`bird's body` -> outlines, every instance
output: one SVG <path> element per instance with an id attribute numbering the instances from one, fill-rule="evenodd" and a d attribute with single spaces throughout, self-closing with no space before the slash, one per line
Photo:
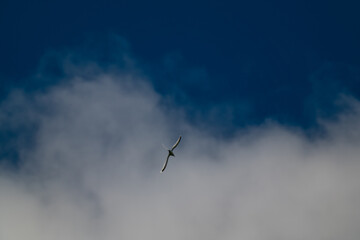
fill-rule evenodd
<path id="1" fill-rule="evenodd" d="M 174 156 L 175 157 L 174 153 L 170 150 L 167 151 L 170 153 L 167 153 L 171 156 Z"/>
<path id="2" fill-rule="evenodd" d="M 166 160 L 161 171 L 162 172 L 164 171 L 167 165 L 168 161 L 170 157 L 170 156 L 174 156 L 175 158 L 175 153 L 174 155 L 173 151 L 177 146 L 179 143 L 181 139 L 181 136 L 180 136 L 177 141 L 173 146 L 171 149 L 167 149 L 168 151 L 168 155 Z"/>

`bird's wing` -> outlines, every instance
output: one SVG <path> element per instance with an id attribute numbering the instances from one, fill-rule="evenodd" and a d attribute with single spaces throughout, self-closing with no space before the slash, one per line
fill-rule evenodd
<path id="1" fill-rule="evenodd" d="M 164 171 L 167 165 L 170 155 L 170 153 L 167 157 L 167 158 L 165 162 L 161 171 L 162 173 Z"/>
<path id="2" fill-rule="evenodd" d="M 181 139 L 181 136 L 180 136 L 177 141 L 173 146 L 171 150 L 172 151 L 177 147 Z"/>

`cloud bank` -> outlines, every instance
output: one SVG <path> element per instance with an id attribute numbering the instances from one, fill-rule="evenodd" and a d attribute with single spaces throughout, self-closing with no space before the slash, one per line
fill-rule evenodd
<path id="1" fill-rule="evenodd" d="M 217 138 L 204 128 L 199 129 L 187 122 L 181 110 L 164 106 L 160 95 L 155 92 L 145 79 L 134 73 L 103 73 L 89 78 L 73 77 L 43 92 L 28 94 L 14 92 L 1 106 L 0 124 L 3 131 L 11 129 L 18 135 L 12 146 L 16 148 L 19 156 L 19 168 L 11 169 L 5 165 L 0 168 L 0 240 L 35 239 L 78 239 L 238 239 L 268 240 L 291 239 L 358 239 L 359 234 L 360 210 L 358 206 L 360 199 L 360 147 L 360 103 L 350 98 L 352 110 L 339 116 L 337 121 L 321 123 L 324 129 L 323 135 L 309 137 L 300 130 L 285 127 L 272 122 L 239 131 L 232 139 Z M 167 154 L 160 144 L 171 145 L 181 133 L 183 139 L 164 173 L 160 175 L 160 170 Z"/>

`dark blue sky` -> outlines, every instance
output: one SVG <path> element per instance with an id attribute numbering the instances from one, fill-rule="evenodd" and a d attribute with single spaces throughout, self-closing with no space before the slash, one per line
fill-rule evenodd
<path id="1" fill-rule="evenodd" d="M 119 52 L 114 36 L 120 36 L 129 44 L 129 51 L 160 94 L 171 98 L 188 112 L 189 118 L 193 118 L 193 114 L 207 116 L 209 110 L 216 106 L 218 110 L 208 122 L 233 127 L 260 123 L 269 117 L 285 124 L 306 127 L 314 126 L 317 114 L 323 117 L 330 117 L 339 110 L 333 103 L 340 92 L 359 98 L 360 91 L 360 3 L 356 1 L 271 1 L 267 0 L 243 1 L 69 1 L 4 1 L 0 2 L 0 72 L 2 100 L 12 88 L 23 88 L 29 91 L 56 83 L 53 77 L 48 81 L 40 81 L 32 76 L 38 71 L 41 59 L 52 76 L 60 74 L 50 61 L 42 56 L 52 51 L 83 51 L 83 56 L 104 65 L 119 61 L 114 54 Z M 227 109 L 231 109 L 232 118 L 224 117 Z"/>

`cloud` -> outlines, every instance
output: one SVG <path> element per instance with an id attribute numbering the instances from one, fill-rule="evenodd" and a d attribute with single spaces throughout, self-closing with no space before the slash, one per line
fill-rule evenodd
<path id="1" fill-rule="evenodd" d="M 336 121 L 322 123 L 324 134 L 309 136 L 299 129 L 285 127 L 273 122 L 241 130 L 230 139 L 219 139 L 204 128 L 198 128 L 187 122 L 181 110 L 163 105 L 161 96 L 156 93 L 146 79 L 134 72 L 124 73 L 99 72 L 90 78 L 72 76 L 45 91 L 28 94 L 16 91 L 1 106 L 0 124 L 3 131 L 10 129 L 17 134 L 13 145 L 19 156 L 19 166 L 15 169 L 0 167 L 0 239 L 12 240 L 19 239 L 88 239 L 252 239 L 256 240 L 301 239 L 358 239 L 359 233 L 360 210 L 357 206 L 360 199 L 359 177 L 360 105 L 356 100 L 349 98 L 353 110 L 338 116 Z M 159 174 L 166 155 L 160 144 L 171 145 L 181 133 L 183 139 L 165 172 Z"/>

